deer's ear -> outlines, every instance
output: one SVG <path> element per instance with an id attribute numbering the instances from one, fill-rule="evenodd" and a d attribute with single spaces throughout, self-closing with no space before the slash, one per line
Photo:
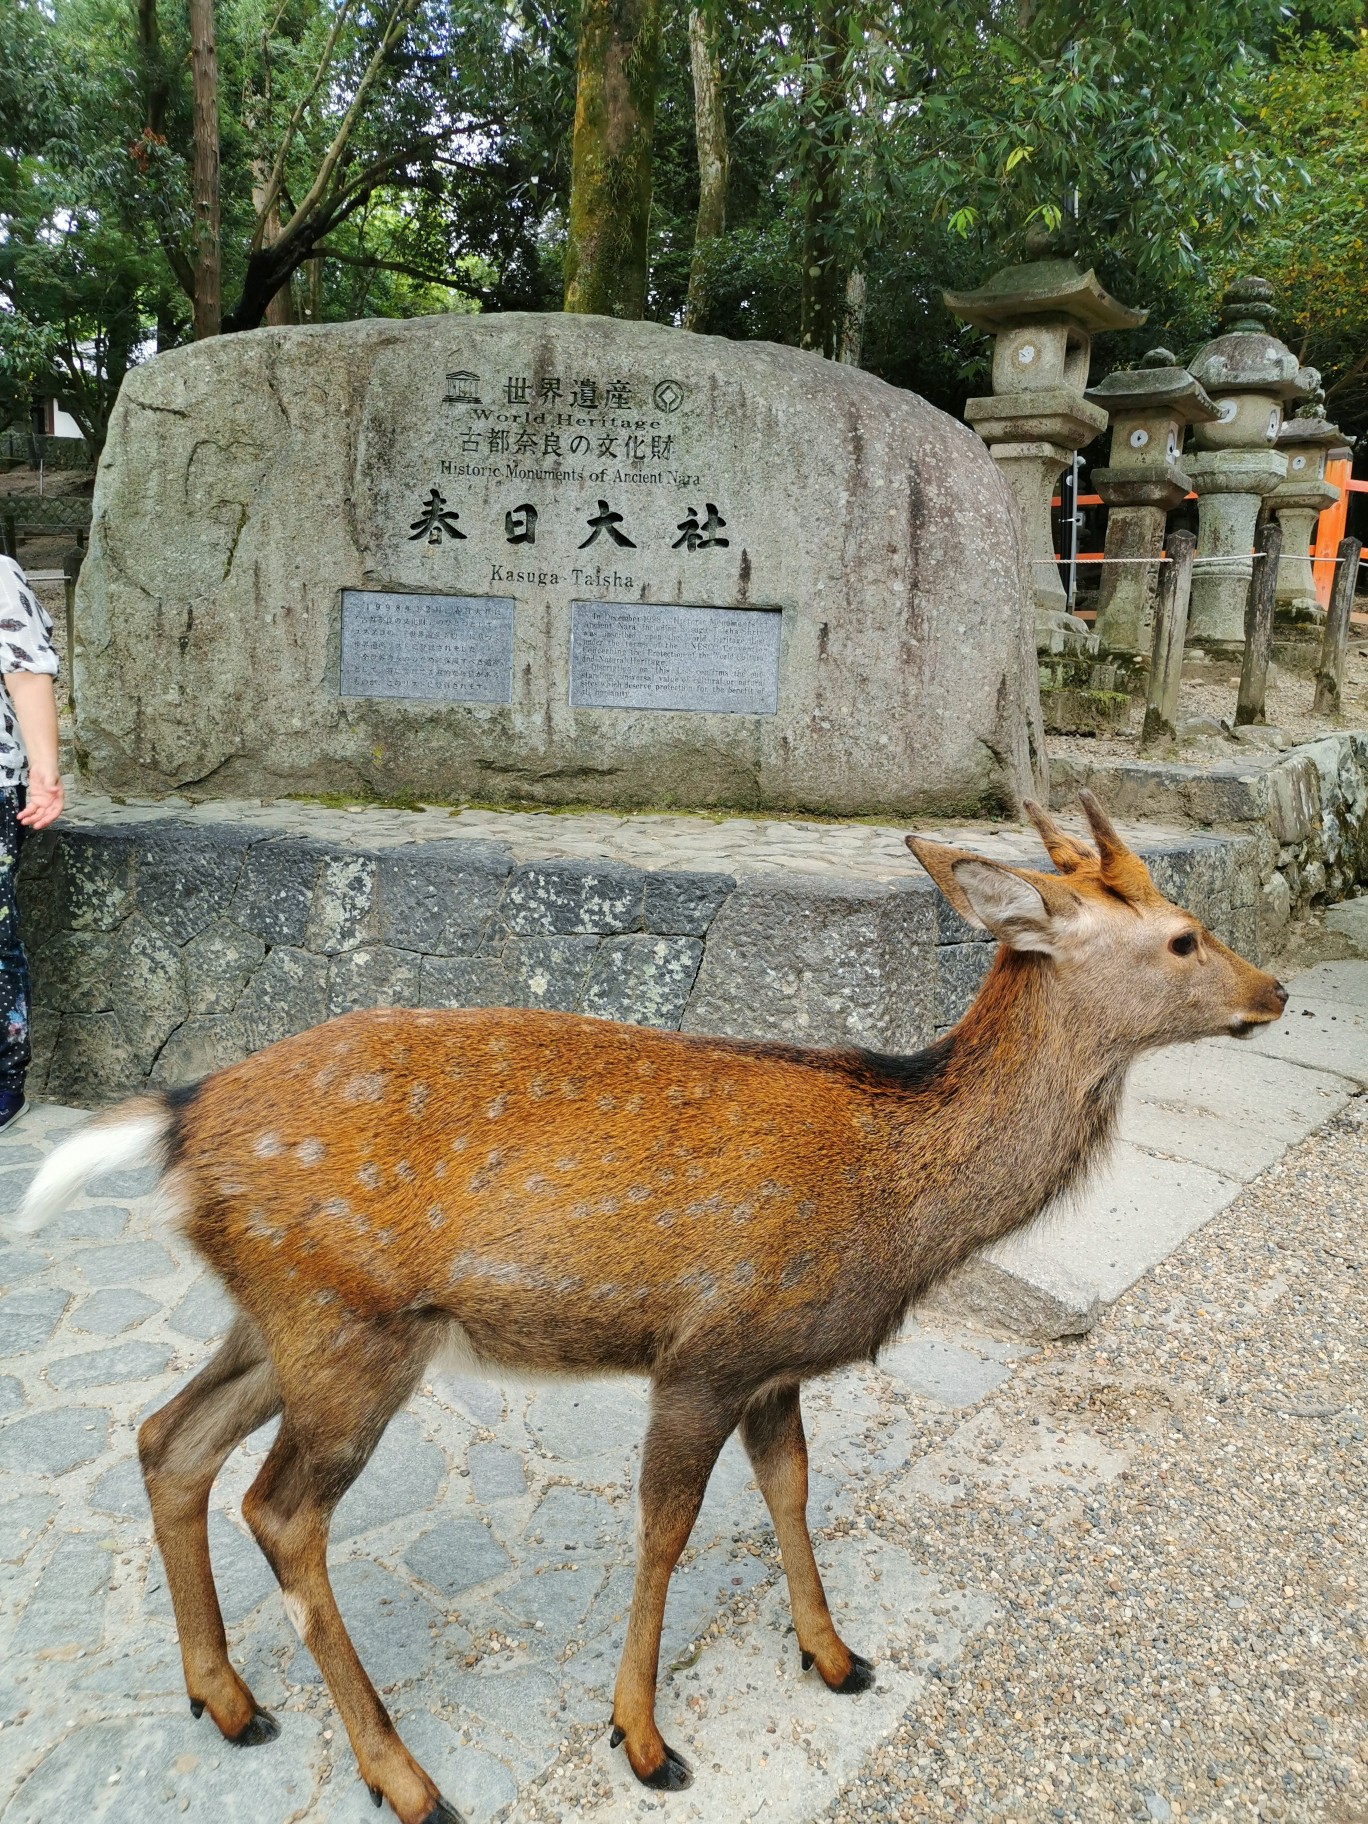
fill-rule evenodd
<path id="1" fill-rule="evenodd" d="M 909 835 L 904 838 L 908 847 L 942 894 L 958 914 L 973 927 L 980 929 L 989 928 L 975 910 L 968 896 L 956 878 L 954 868 L 959 861 L 971 859 L 967 851 Z"/>
<path id="2" fill-rule="evenodd" d="M 973 909 L 975 922 L 990 930 L 1001 942 L 1016 950 L 1057 955 L 1067 918 L 1049 905 L 1042 892 L 1028 879 L 1011 869 L 973 856 L 955 860 L 952 870 L 956 884 Z"/>

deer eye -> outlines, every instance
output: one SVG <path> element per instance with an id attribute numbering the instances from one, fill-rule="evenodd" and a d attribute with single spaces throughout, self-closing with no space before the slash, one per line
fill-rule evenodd
<path id="1" fill-rule="evenodd" d="M 1175 936 L 1171 941 L 1169 947 L 1172 953 L 1181 957 L 1191 956 L 1197 950 L 1197 938 L 1193 932 L 1188 931 Z"/>

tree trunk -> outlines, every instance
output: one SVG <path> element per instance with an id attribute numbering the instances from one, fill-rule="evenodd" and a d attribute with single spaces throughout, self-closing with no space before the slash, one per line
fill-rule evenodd
<path id="1" fill-rule="evenodd" d="M 146 129 L 149 135 L 160 138 L 164 135 L 168 90 L 155 0 L 139 0 L 137 17 L 139 54 L 142 68 Z"/>
<path id="2" fill-rule="evenodd" d="M 314 323 L 321 321 L 323 266 L 323 258 L 315 255 L 306 262 L 307 276 L 305 291 L 304 320 Z"/>
<path id="3" fill-rule="evenodd" d="M 695 331 L 704 328 L 707 308 L 704 268 L 708 246 L 724 234 L 729 166 L 729 149 L 724 111 L 715 0 L 704 0 L 704 4 L 690 9 L 689 32 L 695 111 L 695 131 L 699 177 L 699 200 L 683 327 Z"/>
<path id="4" fill-rule="evenodd" d="M 652 173 L 652 141 L 659 58 L 659 0 L 584 0 L 580 28 L 564 302 L 565 311 L 637 319 L 644 315 Z"/>
<path id="5" fill-rule="evenodd" d="M 805 104 L 807 148 L 806 191 L 799 345 L 832 359 L 838 354 L 844 310 L 845 273 L 837 232 L 841 199 L 840 143 L 848 129 L 843 71 L 846 14 L 841 0 L 823 0 L 816 13 L 812 61 L 821 71 Z"/>
<path id="6" fill-rule="evenodd" d="M 861 366 L 863 342 L 867 310 L 867 276 L 861 271 L 852 271 L 846 281 L 844 316 L 842 326 L 839 359 L 844 364 Z"/>
<path id="7" fill-rule="evenodd" d="M 265 203 L 270 174 L 269 168 L 258 160 L 253 166 L 253 205 L 262 224 L 262 247 L 270 248 L 280 238 L 281 226 L 278 202 L 272 202 L 267 209 Z M 272 296 L 266 306 L 263 320 L 267 325 L 280 326 L 293 324 L 296 320 L 291 283 L 289 278 Z"/>
<path id="8" fill-rule="evenodd" d="M 292 288 L 288 280 L 273 296 L 267 305 L 264 321 L 267 325 L 286 326 L 296 322 Z"/>
<path id="9" fill-rule="evenodd" d="M 221 329 L 218 72 L 214 24 L 213 0 L 189 0 L 193 110 L 193 164 L 192 193 L 193 213 L 194 335 L 196 340 L 218 335 Z"/>

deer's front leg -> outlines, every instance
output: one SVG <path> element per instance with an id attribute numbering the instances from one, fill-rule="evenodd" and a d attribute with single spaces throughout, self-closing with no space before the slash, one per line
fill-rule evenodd
<path id="1" fill-rule="evenodd" d="M 654 1719 L 659 1650 L 669 1578 L 693 1528 L 713 1465 L 737 1418 L 734 1407 L 720 1404 L 709 1390 L 690 1385 L 655 1388 L 651 1418 L 644 1446 L 640 1481 L 637 1567 L 627 1635 L 615 1689 L 612 1745 L 624 1742 L 633 1773 L 646 1785 L 662 1790 L 679 1790 L 691 1784 L 692 1775 L 684 1759 L 664 1742 Z"/>
<path id="2" fill-rule="evenodd" d="M 774 1525 L 789 1588 L 792 1612 L 804 1671 L 815 1664 L 827 1687 L 843 1695 L 863 1691 L 873 1682 L 873 1665 L 843 1642 L 834 1627 L 811 1544 L 806 1517 L 808 1490 L 808 1459 L 797 1385 L 767 1391 L 747 1409 L 742 1421 L 742 1438 Z"/>

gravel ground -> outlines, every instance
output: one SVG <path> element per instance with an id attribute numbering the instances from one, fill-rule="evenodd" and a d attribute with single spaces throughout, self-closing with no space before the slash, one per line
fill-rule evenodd
<path id="1" fill-rule="evenodd" d="M 1368 1229 L 1368 1098 L 1359 1096 L 1344 1115 L 1294 1150 L 1127 1296 L 1082 1346 L 1060 1345 L 1023 1364 L 956 1438 L 867 1503 L 868 1523 L 913 1547 L 932 1573 L 994 1591 L 1001 1613 L 912 1710 L 862 1778 L 826 1815 L 833 1824 L 930 1817 L 1097 1821 L 1130 1818 L 1321 1820 L 1349 1824 L 1368 1819 L 1368 1610 L 1363 1603 L 1365 1234 Z M 1070 1470 L 1055 1481 L 1032 1473 L 1014 1500 L 1012 1466 L 1040 1452 L 1042 1440 Z M 936 1508 L 906 1498 L 939 1482 L 951 1501 Z"/>
<path id="2" fill-rule="evenodd" d="M 1283 729 L 1291 745 L 1314 740 L 1327 734 L 1368 725 L 1368 620 L 1356 616 L 1351 625 L 1342 695 L 1343 710 L 1340 716 L 1313 713 L 1314 678 L 1276 663 L 1269 665 L 1265 721 L 1269 727 Z M 1209 716 L 1228 721 L 1233 718 L 1238 684 L 1237 667 L 1187 666 L 1181 682 L 1179 718 Z M 1145 707 L 1143 694 L 1132 699 L 1126 727 L 1091 736 L 1049 736 L 1050 751 L 1134 758 Z M 1233 741 L 1224 743 L 1216 736 L 1183 743 L 1171 756 L 1163 752 L 1154 757 L 1199 762 L 1216 758 L 1239 759 L 1244 749 Z"/>

